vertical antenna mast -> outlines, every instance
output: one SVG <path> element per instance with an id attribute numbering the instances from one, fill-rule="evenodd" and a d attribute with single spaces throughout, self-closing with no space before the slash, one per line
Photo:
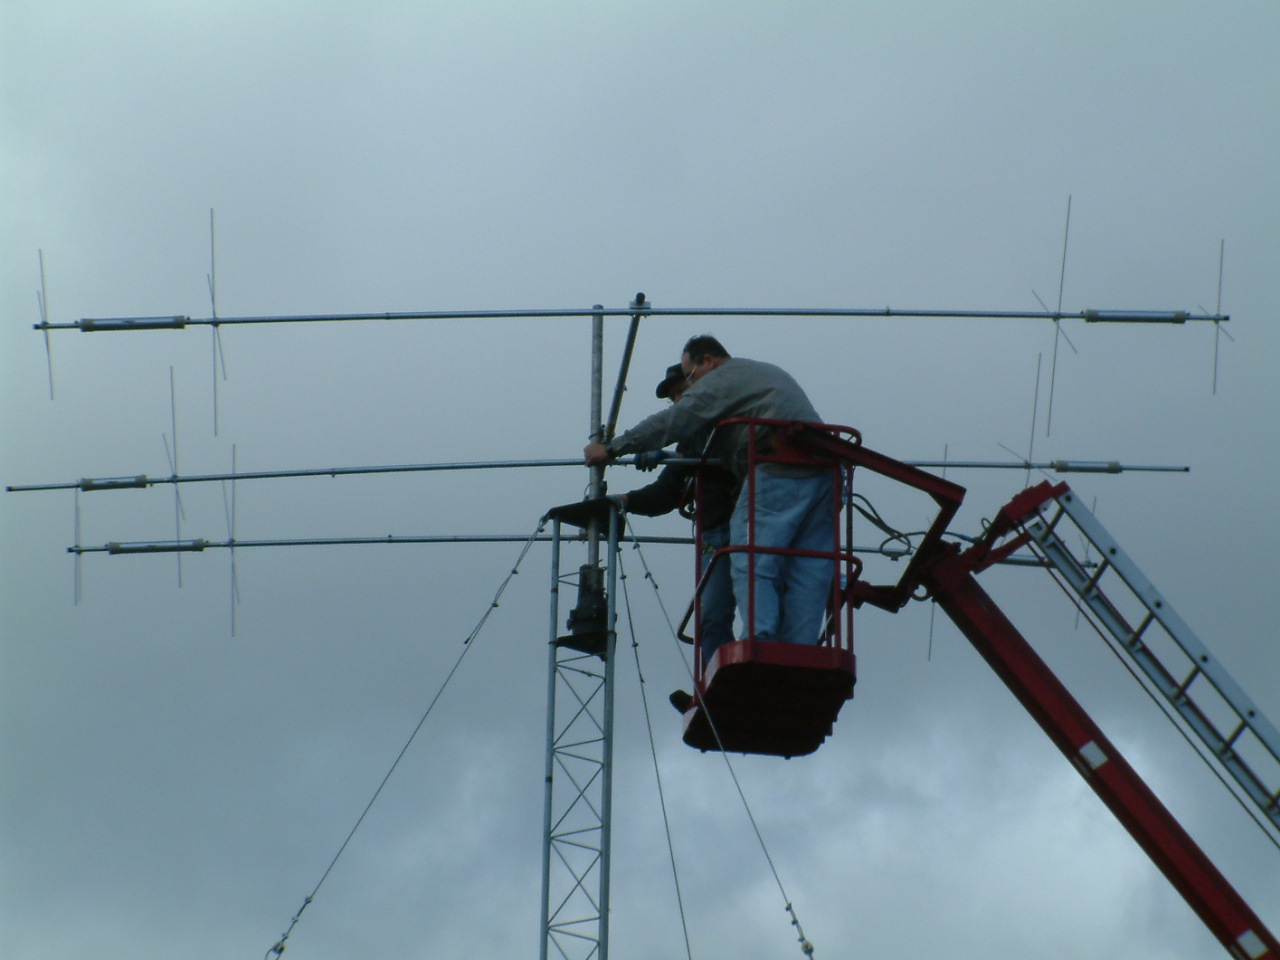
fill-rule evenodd
<path id="1" fill-rule="evenodd" d="M 592 350 L 590 420 L 590 440 L 599 443 L 604 443 L 602 415 L 603 337 L 603 306 L 598 304 L 593 306 L 592 329 Z M 595 566 L 599 560 L 599 523 L 593 519 L 588 528 L 589 565 Z M 590 468 L 589 498 L 594 500 L 602 496 L 604 465 L 597 465 Z"/>
<path id="2" fill-rule="evenodd" d="M 598 955 L 600 960 L 607 960 L 611 847 L 611 813 L 614 651 L 613 634 L 613 575 L 616 559 L 616 516 L 611 512 L 609 547 L 607 562 L 610 575 L 606 600 L 607 605 L 605 645 L 603 723 L 601 750 L 601 781 Z M 591 410 L 592 439 L 596 442 L 605 442 L 603 418 L 603 306 L 597 303 L 593 308 Z M 593 518 L 588 529 L 589 565 L 598 571 L 600 530 L 598 520 Z M 590 497 L 594 500 L 603 496 L 605 488 L 603 477 L 604 464 L 591 467 Z"/>
<path id="3" fill-rule="evenodd" d="M 607 960 L 610 887 L 612 782 L 617 555 L 620 513 L 604 496 L 603 465 L 592 467 L 587 502 L 552 508 L 553 531 L 543 846 L 541 960 Z M 568 618 L 569 636 L 559 636 L 560 545 L 562 520 L 580 527 L 587 532 L 588 562 L 578 570 L 578 603 Z M 603 442 L 602 401 L 603 306 L 595 305 L 592 316 L 591 439 Z M 604 564 L 601 568 L 601 537 L 607 533 Z M 568 694 L 559 710 L 556 697 Z"/>

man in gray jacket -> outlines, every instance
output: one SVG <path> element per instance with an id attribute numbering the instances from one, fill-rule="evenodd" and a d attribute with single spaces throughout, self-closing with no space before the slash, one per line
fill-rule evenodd
<path id="1" fill-rule="evenodd" d="M 689 384 L 680 402 L 652 415 L 606 444 L 590 443 L 584 450 L 587 465 L 596 465 L 623 454 L 660 448 L 686 439 L 728 418 L 751 417 L 818 422 L 822 420 L 797 382 L 779 366 L 731 356 L 714 337 L 703 335 L 687 341 L 680 364 Z M 833 547 L 834 525 L 832 472 L 828 469 L 766 463 L 755 470 L 755 543 L 759 546 L 830 552 Z M 816 644 L 832 588 L 833 561 L 822 558 L 787 556 L 762 552 L 755 555 L 754 636 L 760 640 Z M 718 432 L 712 450 L 743 480 L 746 471 L 747 427 L 739 425 Z M 745 620 L 749 613 L 748 555 L 741 551 L 730 557 L 736 600 Z M 747 544 L 749 485 L 744 482 L 730 522 L 731 544 Z"/>
<path id="2" fill-rule="evenodd" d="M 619 496 L 628 512 L 645 516 L 659 516 L 678 509 L 683 516 L 694 520 L 693 509 L 697 510 L 704 556 L 698 568 L 704 571 L 712 553 L 730 543 L 730 522 L 740 483 L 730 471 L 720 466 L 703 466 L 700 501 L 693 503 L 696 471 L 695 466 L 667 464 L 653 483 Z M 722 644 L 733 641 L 734 600 L 729 557 L 722 557 L 710 570 L 701 596 L 698 627 L 700 648 L 704 666 Z M 675 404 L 680 402 L 689 384 L 680 364 L 672 364 L 657 387 L 656 395 Z M 679 442 L 676 447 L 676 457 L 697 460 L 706 444 L 707 433 L 698 433 Z"/>

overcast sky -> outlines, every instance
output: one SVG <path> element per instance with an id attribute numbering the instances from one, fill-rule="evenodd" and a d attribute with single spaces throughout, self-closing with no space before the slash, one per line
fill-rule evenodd
<path id="1" fill-rule="evenodd" d="M 641 328 L 623 426 L 659 408 L 651 387 L 689 335 L 711 329 L 735 354 L 777 362 L 796 374 L 825 418 L 861 428 L 867 445 L 899 458 L 1003 459 L 1034 446 L 1035 457 L 1190 466 L 1190 473 L 1075 477 L 1072 485 L 1274 722 L 1280 720 L 1277 575 L 1280 343 L 1273 293 L 1280 254 L 1280 13 L 1274 3 L 385 3 L 3 2 L 0 19 L 0 480 L 17 485 L 170 471 L 172 368 L 181 473 L 251 470 L 577 456 L 588 435 L 588 320 L 447 321 L 226 328 L 215 437 L 210 331 L 51 334 L 54 401 L 38 321 L 39 249 L 47 266 L 49 319 L 209 313 L 209 208 L 216 209 L 220 315 L 624 306 L 642 289 L 654 305 L 1034 310 L 1057 301 L 1068 197 L 1073 198 L 1062 308 L 1215 310 L 1225 240 L 1217 393 L 1213 325 L 1114 327 L 1063 322 L 1050 437 L 1044 434 L 1055 330 L 1044 320 L 650 320 Z M 233 638 L 228 551 L 174 557 L 85 557 L 74 605 L 75 500 L 67 491 L 0 495 L 0 901 L 0 956 L 29 960 L 262 957 L 324 871 L 512 566 L 519 545 L 317 547 L 236 551 L 239 602 Z M 743 787 L 817 957 L 1220 958 L 1223 950 L 946 619 L 915 603 L 901 614 L 857 614 L 858 685 L 829 742 L 812 758 L 738 760 Z M 288 941 L 295 960 L 532 956 L 537 949 L 549 550 L 535 546 L 431 719 Z M 685 748 L 666 697 L 685 669 L 632 551 L 623 556 L 696 958 L 800 956 L 783 904 L 720 760 Z M 1280 929 L 1280 857 L 1042 572 L 987 572 L 982 581 L 1269 926 Z M 587 472 L 577 469 L 248 482 L 236 485 L 236 538 L 531 533 L 546 508 L 581 497 Z M 684 955 L 633 660 L 619 671 L 612 956 L 621 959 Z M 174 537 L 171 488 L 80 494 L 81 543 Z M 950 473 L 970 490 L 954 529 L 973 535 L 1024 482 L 1022 471 Z M 223 492 L 215 485 L 184 489 L 183 537 L 228 538 Z M 687 547 L 645 549 L 668 610 L 682 610 L 692 585 Z M 626 323 L 606 328 L 606 379 L 616 372 Z M 924 518 L 885 492 L 890 520 L 912 528 Z M 683 533 L 681 521 L 639 519 L 638 533 Z M 619 467 L 610 487 L 625 491 L 649 478 Z"/>

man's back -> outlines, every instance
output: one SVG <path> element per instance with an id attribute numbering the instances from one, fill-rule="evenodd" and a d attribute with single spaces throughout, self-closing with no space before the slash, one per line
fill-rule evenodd
<path id="1" fill-rule="evenodd" d="M 690 386 L 680 402 L 645 419 L 613 441 L 609 448 L 616 453 L 661 448 L 692 436 L 728 418 L 749 417 L 817 422 L 821 419 L 801 387 L 790 374 L 773 364 L 733 356 L 727 359 Z M 738 428 L 715 445 L 721 454 L 740 477 L 745 463 L 745 430 Z"/>

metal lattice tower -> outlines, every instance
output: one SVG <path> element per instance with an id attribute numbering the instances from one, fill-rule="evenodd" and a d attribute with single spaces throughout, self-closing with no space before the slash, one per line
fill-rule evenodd
<path id="1" fill-rule="evenodd" d="M 614 703 L 616 548 L 618 536 L 617 510 L 609 510 L 605 631 L 558 637 L 560 584 L 575 579 L 560 577 L 561 519 L 554 520 L 547 706 L 547 730 L 544 801 L 541 959 L 604 960 L 608 955 L 608 932 Z M 579 594 L 584 594 L 582 579 L 600 568 L 589 565 L 578 573 Z"/>

